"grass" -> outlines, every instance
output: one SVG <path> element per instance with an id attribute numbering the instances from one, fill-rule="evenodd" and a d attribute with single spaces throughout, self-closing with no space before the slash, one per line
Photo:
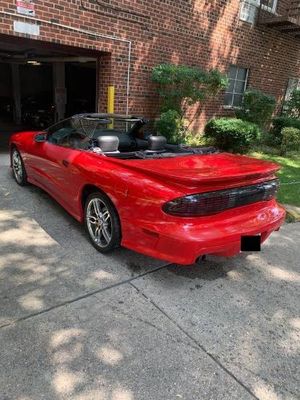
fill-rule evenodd
<path id="1" fill-rule="evenodd" d="M 281 185 L 278 195 L 278 200 L 283 204 L 287 204 L 300 207 L 300 151 L 296 152 L 290 152 L 285 156 L 279 156 L 279 148 L 272 147 L 261 144 L 251 150 L 249 155 L 258 158 L 276 162 L 281 165 L 281 170 L 277 173 L 280 179 Z M 208 145 L 210 144 L 204 136 L 198 135 L 195 136 L 189 135 L 186 140 L 187 144 L 194 146 L 204 145 Z"/>
<path id="2" fill-rule="evenodd" d="M 278 156 L 280 155 L 266 153 L 260 150 L 257 151 L 253 152 L 252 151 L 251 156 L 258 158 L 268 160 L 276 162 L 281 165 L 281 169 L 278 174 L 281 183 L 281 187 L 279 192 L 278 197 L 279 202 L 296 206 L 300 206 L 300 152 L 291 153 L 286 156 Z"/>

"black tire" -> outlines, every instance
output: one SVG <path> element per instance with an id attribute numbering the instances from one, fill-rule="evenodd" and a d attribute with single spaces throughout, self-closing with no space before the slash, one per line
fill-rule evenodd
<path id="1" fill-rule="evenodd" d="M 99 192 L 97 192 L 89 195 L 85 203 L 84 212 L 84 223 L 87 234 L 93 246 L 101 253 L 108 253 L 120 246 L 121 240 L 121 228 L 118 214 L 110 200 L 107 196 Z M 103 215 L 100 219 L 94 208 L 98 204 L 101 209 L 100 215 Z M 109 214 L 109 219 L 105 221 L 105 217 L 107 219 Z M 106 239 L 110 238 L 110 240 Z"/>
<path id="2" fill-rule="evenodd" d="M 27 185 L 28 183 L 27 179 L 27 175 L 24 164 L 23 160 L 20 153 L 16 147 L 13 147 L 11 151 L 11 161 L 13 176 L 18 185 L 23 186 Z"/>

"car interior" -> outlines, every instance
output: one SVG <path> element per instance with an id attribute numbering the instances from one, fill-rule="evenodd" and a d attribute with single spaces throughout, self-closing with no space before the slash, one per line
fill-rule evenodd
<path id="1" fill-rule="evenodd" d="M 164 136 L 152 134 L 147 128 L 147 121 L 142 118 L 127 116 L 121 116 L 106 114 L 80 114 L 72 117 L 59 123 L 54 126 L 49 128 L 47 132 L 47 140 L 52 143 L 61 146 L 81 150 L 94 152 L 105 156 L 126 159 L 167 158 L 186 155 L 197 154 L 206 154 L 218 152 L 214 147 L 200 147 L 194 148 L 181 144 L 177 145 L 169 144 Z"/>

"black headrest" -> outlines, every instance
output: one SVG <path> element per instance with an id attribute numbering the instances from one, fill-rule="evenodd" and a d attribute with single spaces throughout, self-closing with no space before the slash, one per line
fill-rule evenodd
<path id="1" fill-rule="evenodd" d="M 102 151 L 103 152 L 116 152 L 118 151 L 119 143 L 119 138 L 116 136 L 99 136 L 97 139 L 98 145 Z"/>
<path id="2" fill-rule="evenodd" d="M 163 136 L 149 136 L 148 139 L 148 149 L 152 151 L 158 151 L 165 150 L 165 147 L 167 143 L 167 139 Z"/>

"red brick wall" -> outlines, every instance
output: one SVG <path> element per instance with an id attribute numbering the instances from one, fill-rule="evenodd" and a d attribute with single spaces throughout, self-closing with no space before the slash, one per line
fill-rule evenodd
<path id="1" fill-rule="evenodd" d="M 132 56 L 130 102 L 130 112 L 153 117 L 157 112 L 157 98 L 154 85 L 150 81 L 151 68 L 162 62 L 171 62 L 198 66 L 206 69 L 217 68 L 226 73 L 231 63 L 250 68 L 249 86 L 258 88 L 276 96 L 279 105 L 284 94 L 289 77 L 300 77 L 300 40 L 266 27 L 256 27 L 239 20 L 240 1 L 236 0 L 114 0 L 38 0 L 36 4 L 36 18 L 42 19 L 102 34 L 117 36 L 132 41 Z M 79 47 L 106 53 L 99 55 L 100 76 L 99 83 L 99 102 L 101 111 L 105 111 L 107 84 L 116 84 L 116 112 L 126 112 L 126 88 L 128 43 L 124 43 L 91 36 L 49 24 L 41 23 L 39 40 Z M 223 115 L 229 112 L 223 109 L 223 94 L 216 99 L 192 110 L 189 115 L 198 115 L 194 125 L 200 129 L 206 120 L 215 115 Z M 0 0 L 0 33 L 23 37 L 12 31 L 13 20 L 22 20 L 21 16 L 11 17 L 2 15 L 1 11 L 16 12 L 15 0 Z M 283 13 L 287 6 L 288 0 L 279 0 L 278 12 Z"/>

